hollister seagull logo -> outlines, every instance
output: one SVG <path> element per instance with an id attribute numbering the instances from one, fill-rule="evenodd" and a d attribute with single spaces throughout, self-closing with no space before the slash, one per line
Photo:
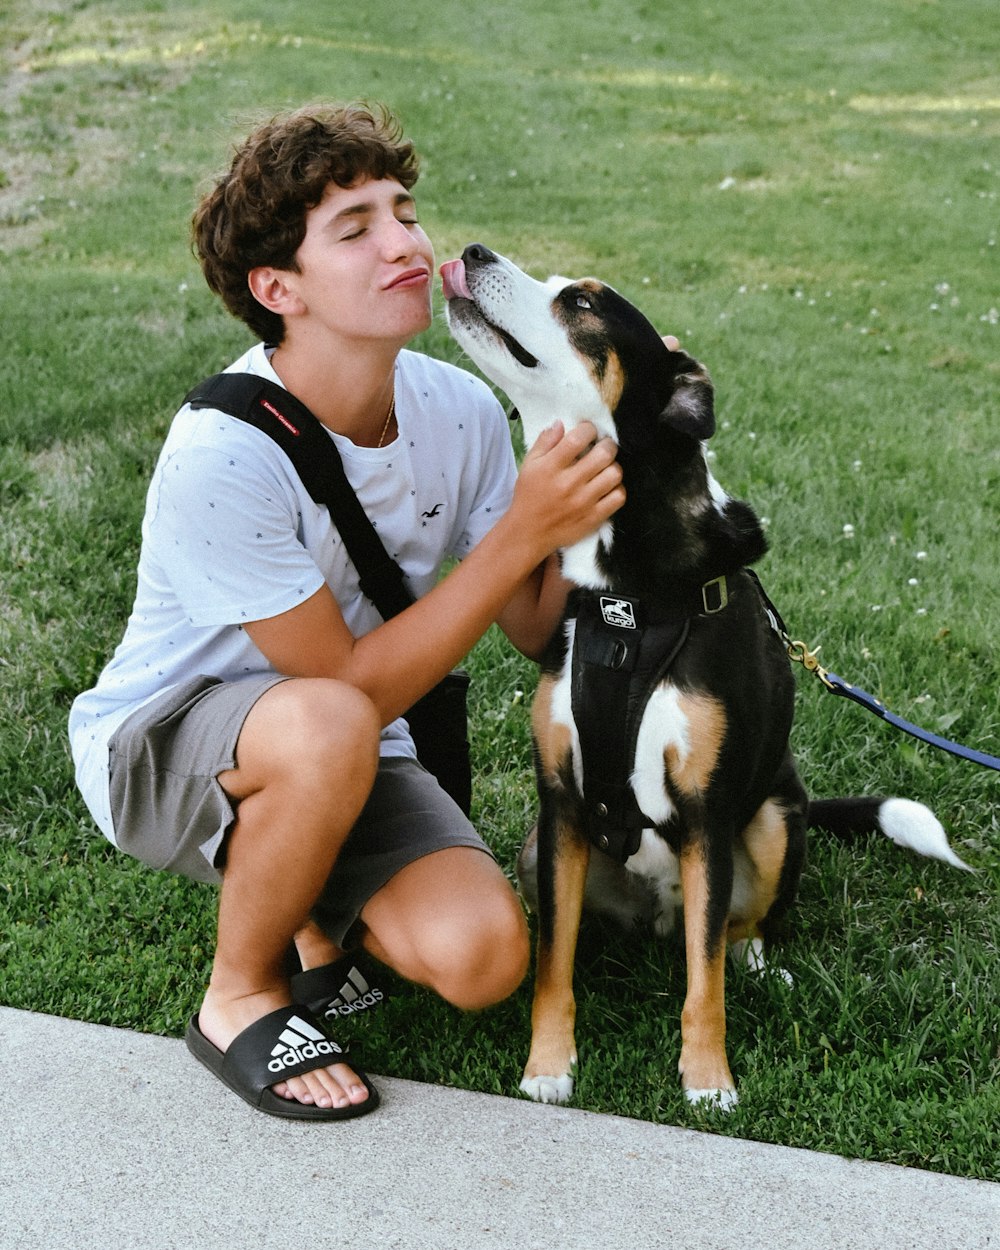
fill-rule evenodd
<path id="1" fill-rule="evenodd" d="M 600 607 L 604 621 L 609 625 L 627 629 L 633 629 L 637 628 L 633 605 L 629 600 L 600 597 Z"/>
<path id="2" fill-rule="evenodd" d="M 297 1016 L 291 1016 L 271 1052 L 272 1058 L 267 1064 L 268 1070 L 277 1073 L 322 1055 L 340 1055 L 344 1053 L 336 1043 L 332 1042 L 321 1032 L 308 1022 Z"/>

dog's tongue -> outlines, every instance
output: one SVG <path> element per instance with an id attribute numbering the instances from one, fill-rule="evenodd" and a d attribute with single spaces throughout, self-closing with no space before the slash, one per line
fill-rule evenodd
<path id="1" fill-rule="evenodd" d="M 440 270 L 445 300 L 456 298 L 473 299 L 467 284 L 465 267 L 461 258 L 442 263 Z"/>

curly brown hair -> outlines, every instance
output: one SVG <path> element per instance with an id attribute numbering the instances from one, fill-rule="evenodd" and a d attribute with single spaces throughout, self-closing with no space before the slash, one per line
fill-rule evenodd
<path id="1" fill-rule="evenodd" d="M 298 272 L 296 254 L 305 235 L 307 212 L 318 205 L 331 182 L 347 189 L 361 178 L 393 178 L 409 190 L 418 178 L 419 162 L 411 142 L 404 139 L 398 118 L 384 105 L 353 104 L 340 107 L 306 107 L 275 117 L 259 126 L 236 151 L 230 168 L 202 200 L 192 219 L 193 248 L 210 288 L 221 297 L 227 308 L 267 343 L 279 344 L 285 335 L 284 319 L 260 305 L 248 287 L 248 273 L 258 266 L 269 266 Z"/>

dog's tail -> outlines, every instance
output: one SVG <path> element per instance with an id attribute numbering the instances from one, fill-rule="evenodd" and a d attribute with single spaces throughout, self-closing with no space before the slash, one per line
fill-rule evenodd
<path id="1" fill-rule="evenodd" d="M 826 830 L 841 840 L 850 840 L 858 835 L 881 833 L 896 844 L 928 857 L 940 860 L 965 871 L 975 871 L 950 848 L 944 829 L 929 808 L 920 803 L 901 798 L 874 798 L 861 797 L 810 801 L 806 819 L 810 827 Z"/>

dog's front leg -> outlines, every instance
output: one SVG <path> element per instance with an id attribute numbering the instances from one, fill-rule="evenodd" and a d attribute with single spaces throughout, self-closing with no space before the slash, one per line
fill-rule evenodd
<path id="1" fill-rule="evenodd" d="M 727 1110 L 736 1105 L 738 1098 L 726 1055 L 724 981 L 726 944 L 725 927 L 732 881 L 720 864 L 716 869 L 717 879 L 713 880 L 703 841 L 699 838 L 683 848 L 680 857 L 680 873 L 683 899 L 688 986 L 682 1014 L 682 1046 L 679 1065 L 685 1097 L 692 1103 L 707 1101 Z"/>
<path id="2" fill-rule="evenodd" d="M 555 805 L 550 795 L 548 803 L 543 799 L 539 827 L 538 936 L 531 1047 L 520 1088 L 538 1102 L 566 1103 L 573 1094 L 573 1074 L 577 1059 L 575 1043 L 575 999 L 573 991 L 574 962 L 591 846 L 574 828 L 551 809 Z"/>

